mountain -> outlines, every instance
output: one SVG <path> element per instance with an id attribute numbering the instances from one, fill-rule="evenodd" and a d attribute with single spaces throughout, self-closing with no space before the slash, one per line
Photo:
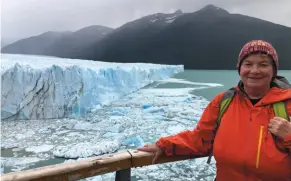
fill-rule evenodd
<path id="1" fill-rule="evenodd" d="M 47 55 L 61 57 L 69 57 L 81 53 L 78 51 L 85 47 L 90 46 L 93 42 L 97 42 L 110 33 L 114 29 L 103 26 L 96 25 L 90 26 L 79 30 L 75 32 L 49 32 L 36 36 L 25 39 L 20 40 L 10 45 L 6 46 L 1 49 L 2 53 L 9 53 L 26 54 Z"/>
<path id="2" fill-rule="evenodd" d="M 7 53 L 26 54 L 43 55 L 47 55 L 46 50 L 50 48 L 57 40 L 67 35 L 71 34 L 71 32 L 56 32 L 50 31 L 40 35 L 31 37 L 24 39 L 22 39 L 4 47 L 1 50 L 2 53 Z"/>
<path id="3" fill-rule="evenodd" d="M 48 32 L 41 35 L 21 40 L 17 42 L 7 46 L 2 49 L 3 53 L 37 54 L 71 58 L 77 58 L 111 62 L 117 62 L 132 63 L 137 62 L 167 64 L 183 64 L 186 69 L 235 69 L 238 55 L 243 45 L 247 42 L 254 39 L 262 39 L 268 41 L 274 45 L 278 52 L 280 62 L 278 68 L 291 70 L 291 53 L 290 49 L 291 45 L 291 28 L 248 16 L 237 14 L 232 14 L 221 8 L 212 5 L 208 5 L 203 8 L 193 13 L 184 13 L 180 10 L 170 14 L 158 13 L 146 16 L 136 20 L 127 23 L 116 29 L 113 29 L 101 26 L 93 26 L 87 27 L 75 32 Z"/>
<path id="4" fill-rule="evenodd" d="M 78 58 L 89 59 L 112 62 L 139 62 L 169 64 L 184 64 L 186 69 L 235 69 L 237 58 L 241 48 L 247 42 L 254 39 L 263 39 L 273 44 L 278 51 L 280 62 L 279 69 L 291 69 L 291 53 L 290 49 L 291 45 L 291 28 L 248 16 L 237 14 L 232 14 L 221 8 L 212 5 L 208 5 L 200 10 L 192 13 L 182 13 L 180 10 L 172 14 L 156 14 L 144 17 L 128 23 L 116 29 L 109 35 L 100 41 L 85 49 L 78 55 L 71 58 Z"/>
<path id="5" fill-rule="evenodd" d="M 51 55 L 59 57 L 69 57 L 80 54 L 80 50 L 81 50 L 85 47 L 91 46 L 92 44 L 97 42 L 109 34 L 113 29 L 111 28 L 98 25 L 93 25 L 95 26 L 90 26 L 79 30 L 73 33 L 67 35 L 60 38 L 52 44 L 52 46 L 46 51 L 47 55 Z"/>
<path id="6" fill-rule="evenodd" d="M 134 62 L 137 60 L 136 58 L 143 54 L 138 49 L 142 49 L 146 51 L 145 49 L 152 49 L 145 46 L 151 41 L 163 30 L 167 27 L 178 18 L 183 15 L 183 11 L 179 10 L 175 12 L 170 14 L 158 13 L 140 18 L 140 19 L 127 23 L 118 28 L 113 31 L 106 37 L 99 42 L 87 47 L 83 50 L 81 54 L 76 57 L 71 58 L 87 58 L 95 60 L 106 61 Z M 156 62 L 156 60 L 142 61 L 140 62 Z M 108 54 L 112 54 L 109 60 L 107 56 Z M 122 56 L 120 60 L 118 57 L 118 54 Z M 132 53 L 129 55 L 124 55 L 127 53 Z M 135 57 L 135 60 L 131 59 Z"/>

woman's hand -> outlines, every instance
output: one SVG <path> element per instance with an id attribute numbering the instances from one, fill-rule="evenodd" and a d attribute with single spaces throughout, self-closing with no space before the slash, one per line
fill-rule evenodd
<path id="1" fill-rule="evenodd" d="M 274 117 L 274 118 L 270 120 L 268 127 L 269 127 L 269 131 L 276 136 L 283 139 L 286 136 L 291 135 L 291 122 L 288 121 L 282 118 L 278 117 Z M 290 118 L 291 120 L 291 117 Z"/>
<path id="2" fill-rule="evenodd" d="M 161 148 L 160 148 L 155 144 L 149 144 L 145 145 L 143 146 L 145 147 L 139 148 L 136 149 L 140 151 L 151 152 L 155 154 L 155 155 L 152 161 L 152 164 L 156 163 L 156 162 L 159 158 L 160 157 L 163 155 L 163 152 Z"/>

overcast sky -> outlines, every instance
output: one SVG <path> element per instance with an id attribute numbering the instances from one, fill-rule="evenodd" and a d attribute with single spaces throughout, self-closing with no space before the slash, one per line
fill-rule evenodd
<path id="1" fill-rule="evenodd" d="M 3 43 L 9 43 L 18 39 L 25 38 L 31 36 L 38 35 L 47 31 L 74 31 L 90 25 L 101 25 L 116 28 L 129 21 L 139 18 L 143 16 L 160 12 L 169 13 L 181 8 L 182 12 L 193 12 L 200 9 L 208 4 L 212 4 L 222 8 L 232 13 L 237 13 L 252 16 L 279 24 L 291 27 L 291 0 L 226 0 L 1 0 L 1 35 Z"/>

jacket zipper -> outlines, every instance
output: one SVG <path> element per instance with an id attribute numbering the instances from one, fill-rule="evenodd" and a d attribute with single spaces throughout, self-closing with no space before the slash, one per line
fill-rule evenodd
<path id="1" fill-rule="evenodd" d="M 259 140 L 258 143 L 258 147 L 256 161 L 256 167 L 258 170 L 259 166 L 260 156 L 261 148 L 263 133 L 264 127 L 265 126 L 261 125 L 260 130 Z"/>

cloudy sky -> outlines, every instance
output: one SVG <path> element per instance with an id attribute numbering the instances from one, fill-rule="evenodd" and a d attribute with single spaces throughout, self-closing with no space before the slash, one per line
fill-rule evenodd
<path id="1" fill-rule="evenodd" d="M 232 13 L 237 13 L 252 16 L 279 24 L 291 27 L 291 0 L 226 0 L 1 0 L 1 33 L 2 43 L 6 44 L 19 39 L 40 34 L 49 31 L 74 31 L 90 25 L 101 25 L 116 28 L 129 21 L 139 18 L 143 16 L 159 12 L 170 13 L 180 8 L 184 12 L 193 12 L 198 10 L 209 4 L 213 4 Z"/>

